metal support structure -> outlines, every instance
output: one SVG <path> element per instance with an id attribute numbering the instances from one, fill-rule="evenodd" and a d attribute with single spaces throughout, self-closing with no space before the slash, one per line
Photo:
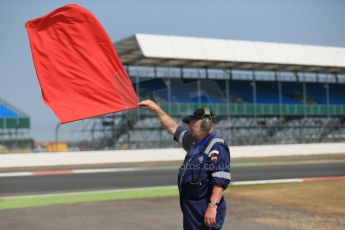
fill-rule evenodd
<path id="1" fill-rule="evenodd" d="M 135 76 L 136 80 L 136 90 L 139 100 L 140 98 L 140 85 L 139 78 L 138 74 Z"/>
<path id="2" fill-rule="evenodd" d="M 253 80 L 251 84 L 252 88 L 253 88 L 252 91 L 253 95 L 251 96 L 253 96 L 254 112 L 254 117 L 257 118 L 257 110 L 256 112 L 257 108 L 256 109 L 257 102 L 256 87 L 256 78 L 255 71 L 253 68 Z"/>
<path id="3" fill-rule="evenodd" d="M 229 108 L 230 102 L 230 91 L 229 86 L 230 82 L 227 78 L 225 85 L 226 87 L 225 91 L 226 89 L 227 108 L 226 106 L 227 116 L 229 120 L 230 116 L 230 114 L 229 116 L 230 112 Z"/>
<path id="4" fill-rule="evenodd" d="M 227 119 L 230 119 L 230 106 L 231 102 L 230 95 L 230 80 L 232 80 L 232 70 L 230 67 L 228 70 L 229 76 L 228 74 L 228 79 L 226 79 L 226 90 L 227 106 L 227 110 L 226 108 L 227 114 Z M 230 136 L 233 129 L 231 127 L 230 132 L 231 130 L 230 134 Z"/>
<path id="5" fill-rule="evenodd" d="M 337 73 L 334 73 L 334 78 L 335 76 L 336 83 L 339 83 L 339 78 Z"/>
<path id="6" fill-rule="evenodd" d="M 60 125 L 61 125 L 59 121 L 59 124 L 58 122 L 55 128 L 55 144 L 54 148 L 55 146 L 54 151 L 57 152 L 58 150 L 58 143 L 59 139 L 58 136 Z"/>
<path id="7" fill-rule="evenodd" d="M 329 85 L 328 83 L 324 85 L 326 92 L 326 96 L 327 112 L 327 116 L 329 119 L 330 115 L 330 100 L 329 89 Z"/>
<path id="8" fill-rule="evenodd" d="M 136 79 L 136 89 L 137 95 L 139 99 L 139 101 L 141 100 L 140 91 L 140 82 L 138 74 L 137 73 L 135 77 Z M 139 110 L 136 110 L 136 115 L 138 120 L 140 120 L 140 115 Z"/>
<path id="9" fill-rule="evenodd" d="M 157 66 L 152 67 L 154 68 L 154 78 L 157 78 L 158 74 L 157 73 Z"/>
<path id="10" fill-rule="evenodd" d="M 283 95 L 282 90 L 282 83 L 280 80 L 278 83 L 278 92 L 279 96 L 278 94 L 279 100 L 279 104 L 282 105 L 283 103 L 283 97 L 282 93 Z"/>
<path id="11" fill-rule="evenodd" d="M 201 107 L 201 84 L 200 80 L 201 79 L 197 80 L 197 87 L 198 93 L 197 91 L 198 99 L 198 107 Z"/>
<path id="12" fill-rule="evenodd" d="M 278 80 L 278 75 L 277 71 L 274 71 L 275 75 L 275 78 L 278 83 L 278 91 L 279 105 L 279 109 L 280 117 L 282 117 L 282 111 L 283 99 L 282 84 L 280 77 Z"/>
<path id="13" fill-rule="evenodd" d="M 168 113 L 171 114 L 171 105 L 172 101 L 171 94 L 171 80 L 172 79 L 168 78 L 166 83 L 167 87 L 168 97 Z"/>
<path id="14" fill-rule="evenodd" d="M 307 98 L 307 94 L 306 83 L 304 82 L 302 83 L 303 91 L 303 97 L 304 111 L 304 115 L 306 118 L 306 112 Z"/>

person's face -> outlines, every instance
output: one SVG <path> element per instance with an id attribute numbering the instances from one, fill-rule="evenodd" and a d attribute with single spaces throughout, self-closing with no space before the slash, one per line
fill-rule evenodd
<path id="1" fill-rule="evenodd" d="M 188 126 L 192 133 L 192 136 L 195 137 L 202 135 L 201 124 L 201 120 L 193 120 L 188 123 Z"/>

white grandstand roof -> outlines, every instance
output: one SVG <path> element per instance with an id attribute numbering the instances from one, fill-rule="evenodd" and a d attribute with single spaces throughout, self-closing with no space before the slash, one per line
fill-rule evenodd
<path id="1" fill-rule="evenodd" d="M 301 71 L 345 73 L 345 48 L 339 47 L 321 46 L 294 44 L 266 42 L 203 38 L 144 34 L 136 34 L 115 44 L 116 49 L 124 65 L 139 65 L 160 66 L 183 67 L 231 68 L 250 69 L 276 70 L 287 71 Z"/>

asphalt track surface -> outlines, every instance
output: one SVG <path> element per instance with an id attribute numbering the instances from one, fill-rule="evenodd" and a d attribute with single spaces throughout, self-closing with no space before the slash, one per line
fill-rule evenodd
<path id="1" fill-rule="evenodd" d="M 137 171 L 102 173 L 73 174 L 63 175 L 47 175 L 35 176 L 13 177 L 6 177 L 0 178 L 0 196 L 25 195 L 37 194 L 58 193 L 117 189 L 143 187 L 176 185 L 178 167 L 165 167 Z M 232 181 L 244 181 L 276 179 L 303 178 L 316 177 L 345 176 L 345 162 L 334 162 L 332 163 L 296 164 L 280 165 L 250 166 L 232 167 Z"/>

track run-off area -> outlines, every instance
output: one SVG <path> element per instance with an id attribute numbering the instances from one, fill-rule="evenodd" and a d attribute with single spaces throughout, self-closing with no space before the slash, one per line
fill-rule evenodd
<path id="1" fill-rule="evenodd" d="M 7 171 L 3 169 L 0 173 L 0 197 L 20 196 L 44 194 L 70 193 L 83 192 L 146 188 L 153 187 L 172 186 L 176 185 L 178 168 L 180 162 L 156 162 L 154 163 L 128 164 L 82 166 L 49 167 L 12 169 Z M 329 180 L 337 180 L 342 179 L 345 174 L 345 155 L 333 155 L 278 157 L 233 159 L 232 164 L 232 185 L 268 183 L 301 182 L 322 178 Z"/>

